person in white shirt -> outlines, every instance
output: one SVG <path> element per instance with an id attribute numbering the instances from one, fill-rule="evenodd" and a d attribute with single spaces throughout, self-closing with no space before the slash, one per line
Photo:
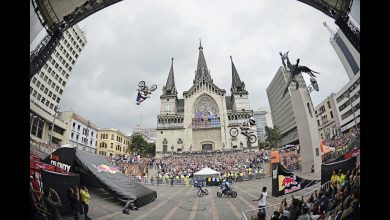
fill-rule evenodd
<path id="1" fill-rule="evenodd" d="M 266 205 L 267 191 L 267 187 L 264 186 L 262 189 L 262 192 L 259 198 L 260 199 L 254 200 L 252 201 L 259 201 L 258 207 L 259 209 L 259 213 L 260 211 L 264 212 L 264 216 L 266 213 L 265 207 Z"/>

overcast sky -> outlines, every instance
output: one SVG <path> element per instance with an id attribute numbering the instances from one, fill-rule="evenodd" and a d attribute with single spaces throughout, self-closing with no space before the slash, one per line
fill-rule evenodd
<path id="1" fill-rule="evenodd" d="M 348 81 L 347 75 L 340 61 L 330 43 L 330 34 L 323 24 L 325 20 L 335 31 L 337 28 L 333 20 L 314 8 L 294 0 L 249 0 L 245 1 L 223 0 L 193 0 L 189 1 L 171 0 L 159 1 L 145 0 L 141 1 L 125 0 L 91 15 L 78 25 L 86 30 L 87 43 L 73 69 L 60 104 L 61 110 L 72 110 L 103 128 L 113 127 L 129 134 L 140 122 L 142 127 L 156 128 L 156 117 L 159 112 L 162 89 L 166 82 L 171 64 L 171 57 L 174 57 L 174 70 L 176 87 L 181 99 L 183 92 L 191 87 L 194 78 L 198 55 L 199 39 L 201 38 L 207 65 L 214 83 L 227 91 L 226 95 L 230 96 L 231 78 L 231 65 L 229 57 L 231 54 L 240 77 L 244 81 L 249 92 L 250 105 L 253 110 L 263 106 L 269 106 L 266 90 L 281 63 L 279 51 L 290 51 L 289 56 L 292 62 L 299 58 L 301 64 L 321 73 L 318 77 L 320 91 L 310 93 L 315 106 L 332 93 L 337 93 Z M 135 102 L 137 85 L 140 80 L 144 80 L 148 84 L 157 84 L 158 88 L 149 99 L 138 106 Z M 309 77 L 305 75 L 305 81 L 309 84 Z"/>

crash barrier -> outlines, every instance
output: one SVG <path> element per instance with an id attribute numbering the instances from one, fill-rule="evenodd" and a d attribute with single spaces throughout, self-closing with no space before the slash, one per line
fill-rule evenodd
<path id="1" fill-rule="evenodd" d="M 329 181 L 324 184 L 320 186 L 316 187 L 303 195 L 305 202 L 309 196 L 310 197 L 315 190 L 319 191 L 320 189 L 325 190 L 327 190 L 330 186 L 330 181 Z M 255 209 L 243 211 L 242 211 L 241 215 L 241 219 L 244 220 L 252 219 L 251 218 L 252 216 L 256 216 L 258 211 L 259 211 L 259 208 Z M 275 211 L 279 211 L 281 203 L 281 202 L 276 204 L 270 205 L 265 207 L 265 209 L 267 216 L 271 216 L 274 212 Z M 300 200 L 302 196 L 300 196 L 294 195 L 294 198 L 299 198 Z M 287 203 L 289 203 L 293 200 L 288 198 Z M 282 201 L 282 196 L 281 199 Z"/>
<path id="2" fill-rule="evenodd" d="M 146 179 L 142 181 L 144 184 L 153 185 L 186 185 L 186 180 L 181 178 L 173 178 L 173 179 L 163 177 L 165 178 L 156 178 Z M 238 182 L 247 181 L 264 178 L 267 175 L 264 173 L 254 173 L 250 175 L 248 175 L 238 176 L 237 178 L 233 177 L 231 181 Z M 200 180 L 200 182 L 203 182 L 203 185 L 210 186 L 219 186 L 221 182 L 219 181 L 214 181 L 207 182 L 209 181 Z M 189 185 L 194 185 L 194 180 L 193 178 L 189 178 Z"/>

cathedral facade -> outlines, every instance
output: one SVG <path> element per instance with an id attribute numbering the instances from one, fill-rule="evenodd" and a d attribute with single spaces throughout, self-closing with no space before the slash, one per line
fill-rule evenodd
<path id="1" fill-rule="evenodd" d="M 199 51 L 198 62 L 192 87 L 183 92 L 183 98 L 179 99 L 175 84 L 174 76 L 173 59 L 167 81 L 160 97 L 161 103 L 160 108 L 160 112 L 157 117 L 156 140 L 156 156 L 158 157 L 175 152 L 191 152 L 242 149 L 249 147 L 257 147 L 259 142 L 250 143 L 244 135 L 240 134 L 235 137 L 230 135 L 230 131 L 233 127 L 238 128 L 244 120 L 248 120 L 253 115 L 253 111 L 250 107 L 248 97 L 248 92 L 245 88 L 245 83 L 241 81 L 232 59 L 231 58 L 232 70 L 232 82 L 230 92 L 230 96 L 226 96 L 226 91 L 214 84 L 207 66 L 203 51 L 203 47 L 200 44 Z M 256 130 L 256 125 L 250 128 Z"/>

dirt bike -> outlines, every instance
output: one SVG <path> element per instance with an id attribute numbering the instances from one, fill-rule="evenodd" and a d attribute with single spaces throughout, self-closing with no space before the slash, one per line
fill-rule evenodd
<path id="1" fill-rule="evenodd" d="M 149 88 L 148 88 L 149 87 L 145 85 L 145 81 L 140 81 L 138 85 L 139 86 L 139 90 L 145 90 L 146 87 L 148 91 L 147 92 L 149 93 L 156 90 L 157 89 L 157 85 L 155 84 L 154 84 Z"/>
<path id="2" fill-rule="evenodd" d="M 204 195 L 208 195 L 208 190 L 206 189 L 201 188 L 203 187 L 198 187 L 198 192 L 197 193 L 198 197 L 203 197 Z"/>
<path id="3" fill-rule="evenodd" d="M 235 198 L 237 196 L 237 192 L 236 192 L 231 189 L 227 190 L 229 191 L 224 192 L 222 189 L 222 187 L 220 187 L 221 190 L 217 192 L 217 197 L 222 197 L 222 195 L 232 196 L 230 197 Z"/>
<path id="4" fill-rule="evenodd" d="M 230 129 L 230 132 L 229 132 L 232 137 L 235 137 L 240 133 L 247 137 L 250 143 L 255 143 L 257 141 L 257 137 L 253 134 L 255 131 L 250 129 L 246 130 L 246 131 L 241 129 L 241 127 L 239 128 L 234 128 Z M 238 131 L 240 130 L 241 132 Z"/>

